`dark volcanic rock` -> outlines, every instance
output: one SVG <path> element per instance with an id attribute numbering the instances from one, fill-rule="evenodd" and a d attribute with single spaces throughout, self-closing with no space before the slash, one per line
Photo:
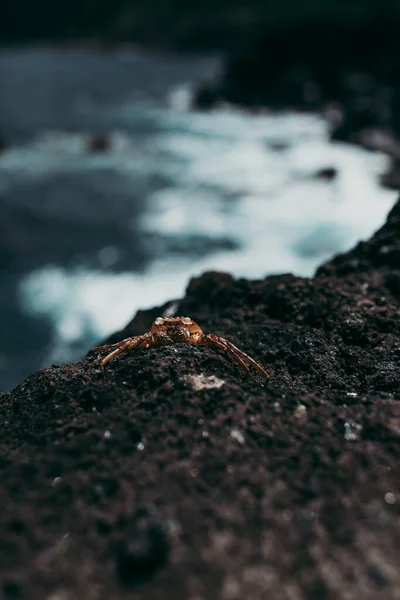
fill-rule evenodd
<path id="1" fill-rule="evenodd" d="M 90 153 L 104 153 L 110 150 L 111 146 L 111 142 L 110 135 L 106 133 L 100 132 L 96 132 L 98 133 L 93 133 L 88 136 L 87 141 L 87 151 Z"/>
<path id="2" fill-rule="evenodd" d="M 322 168 L 318 170 L 315 174 L 315 178 L 318 179 L 326 180 L 327 181 L 331 181 L 335 179 L 338 173 L 336 168 L 332 167 L 325 167 L 327 168 Z"/>
<path id="3" fill-rule="evenodd" d="M 228 102 L 254 109 L 264 107 L 277 110 L 290 108 L 300 110 L 321 111 L 328 119 L 334 138 L 370 146 L 369 138 L 374 137 L 374 147 L 398 158 L 398 140 L 400 136 L 400 59 L 397 49 L 400 36 L 400 20 L 392 5 L 388 2 L 382 4 L 374 16 L 361 22 L 351 23 L 335 23 L 330 20 L 284 25 L 274 32 L 268 31 L 254 43 L 228 56 L 220 81 L 215 84 L 206 82 L 198 91 L 193 105 L 205 110 L 221 102 Z M 395 140 L 390 141 L 394 134 Z"/>
<path id="4" fill-rule="evenodd" d="M 312 16 L 348 21 L 361 20 L 370 14 L 375 3 L 384 4 L 397 0 L 354 0 L 339 3 L 334 0 L 326 0 L 322 3 L 311 0 L 287 0 L 283 3 L 279 0 L 266 1 L 254 0 L 205 0 L 193 3 L 186 0 L 158 0 L 154 3 L 143 0 L 117 0 L 97 3 L 95 12 L 91 0 L 72 0 L 60 19 L 58 8 L 51 0 L 42 0 L 34 5 L 28 0 L 21 0 L 17 3 L 8 2 L 1 14 L 0 25 L 0 43 L 51 40 L 101 40 L 107 46 L 118 41 L 124 42 L 145 43 L 153 46 L 205 50 L 241 47 L 245 41 L 253 38 L 264 27 L 272 29 L 281 23 L 296 23 Z"/>
<path id="5" fill-rule="evenodd" d="M 1 154 L 6 150 L 7 146 L 6 140 L 4 138 L 0 132 L 0 154 Z"/>
<path id="6" fill-rule="evenodd" d="M 269 277 L 262 281 L 235 280 L 227 274 L 208 273 L 190 283 L 186 296 L 179 303 L 142 313 L 117 337 L 144 332 L 160 311 L 191 315 L 208 331 L 226 336 L 261 362 L 272 375 L 269 386 L 257 375 L 245 377 L 235 364 L 206 348 L 181 345 L 122 355 L 110 363 L 103 377 L 99 370 L 99 355 L 93 352 L 76 364 L 57 366 L 35 373 L 12 392 L 0 394 L 1 485 L 0 490 L 0 574 L 4 598 L 54 599 L 129 598 L 218 599 L 394 599 L 400 596 L 400 462 L 400 201 L 393 209 L 385 226 L 370 240 L 321 267 L 313 280 L 286 275 Z M 126 586 L 133 572 L 134 591 Z M 219 378 L 198 379 L 198 374 Z"/>

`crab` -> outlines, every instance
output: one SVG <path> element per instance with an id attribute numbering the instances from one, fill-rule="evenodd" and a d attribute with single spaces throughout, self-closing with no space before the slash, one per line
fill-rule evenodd
<path id="1" fill-rule="evenodd" d="M 103 374 L 106 365 L 114 357 L 126 351 L 177 344 L 195 344 L 209 347 L 217 351 L 223 351 L 227 353 L 231 359 L 235 361 L 249 374 L 251 366 L 264 376 L 268 380 L 269 376 L 262 366 L 244 352 L 240 350 L 233 344 L 224 338 L 213 334 L 204 334 L 199 325 L 189 317 L 157 317 L 153 323 L 150 332 L 140 335 L 127 338 L 114 344 L 106 345 L 93 348 L 93 350 L 113 350 L 102 359 L 100 364 Z"/>

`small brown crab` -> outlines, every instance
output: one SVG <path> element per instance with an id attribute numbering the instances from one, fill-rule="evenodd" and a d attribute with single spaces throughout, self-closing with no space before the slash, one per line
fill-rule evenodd
<path id="1" fill-rule="evenodd" d="M 147 349 L 153 346 L 160 346 L 171 345 L 179 343 L 186 343 L 207 346 L 215 350 L 221 350 L 227 352 L 232 359 L 238 362 L 243 369 L 248 373 L 250 373 L 249 365 L 256 369 L 267 379 L 269 379 L 268 373 L 254 360 L 226 339 L 213 334 L 204 334 L 198 324 L 188 317 L 158 317 L 153 323 L 150 332 L 137 336 L 129 337 L 121 341 L 114 344 L 97 347 L 92 350 L 109 350 L 114 349 L 100 362 L 103 373 L 106 365 L 112 358 L 125 351 L 136 349 Z"/>

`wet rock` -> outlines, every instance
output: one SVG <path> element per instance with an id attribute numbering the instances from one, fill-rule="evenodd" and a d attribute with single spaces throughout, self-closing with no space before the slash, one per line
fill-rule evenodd
<path id="1" fill-rule="evenodd" d="M 331 126 L 332 138 L 369 146 L 398 158 L 399 154 L 400 126 L 399 112 L 400 100 L 399 83 L 400 61 L 396 49 L 400 33 L 400 19 L 394 3 L 386 2 L 379 6 L 362 22 L 353 24 L 320 19 L 294 25 L 286 24 L 276 31 L 266 30 L 252 45 L 248 44 L 228 55 L 220 81 L 200 86 L 193 104 L 202 109 L 208 109 L 223 101 L 252 109 L 266 107 L 273 110 L 290 109 L 305 111 L 322 111 Z"/>
<path id="2" fill-rule="evenodd" d="M 97 132 L 99 133 L 93 133 L 88 136 L 87 141 L 87 151 L 90 153 L 103 153 L 108 151 L 111 147 L 111 141 L 110 137 L 107 133 L 103 133 Z"/>
<path id="3" fill-rule="evenodd" d="M 0 134 L 0 155 L 6 150 L 7 146 L 7 144 L 5 138 Z"/>
<path id="4" fill-rule="evenodd" d="M 382 185 L 391 189 L 400 190 L 400 160 L 393 161 L 393 163 L 388 172 L 381 176 L 381 181 Z"/>
<path id="5" fill-rule="evenodd" d="M 208 0 L 194 5 L 179 0 L 150 3 L 143 0 L 135 0 L 133 7 L 122 0 L 97 5 L 95 19 L 91 13 L 93 4 L 87 0 L 82 0 L 79 11 L 66 13 L 61 20 L 50 0 L 43 0 L 34 10 L 28 0 L 22 0 L 18 5 L 10 4 L 0 22 L 0 37 L 5 42 L 23 42 L 37 40 L 53 42 L 57 40 L 76 40 L 81 43 L 85 40 L 92 45 L 99 44 L 101 48 L 108 50 L 120 42 L 130 41 L 155 47 L 209 51 L 242 46 L 257 35 L 263 25 L 272 29 L 281 22 L 297 22 L 303 13 L 309 15 L 325 15 L 329 18 L 344 20 L 362 19 L 369 15 L 371 2 L 338 3 L 333 0 L 325 0 L 323 7 L 311 0 L 304 0 L 300 8 L 297 0 L 288 0 L 283 4 L 277 0 L 264 3 L 257 0 L 248 0 L 244 6 L 242 0 L 220 0 L 212 2 Z M 20 21 L 23 13 L 25 21 Z"/>
<path id="6" fill-rule="evenodd" d="M 330 181 L 334 180 L 337 176 L 338 173 L 336 168 L 332 167 L 328 167 L 318 170 L 315 174 L 315 178 L 323 180 Z"/>
<path id="7" fill-rule="evenodd" d="M 214 84 L 210 84 L 206 83 L 201 85 L 197 91 L 193 105 L 194 108 L 201 110 L 209 110 L 217 105 L 219 97 L 219 92 L 218 87 Z"/>

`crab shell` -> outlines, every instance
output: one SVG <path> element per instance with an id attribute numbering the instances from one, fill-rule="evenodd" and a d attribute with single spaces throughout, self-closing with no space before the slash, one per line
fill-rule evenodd
<path id="1" fill-rule="evenodd" d="M 188 317 L 158 317 L 153 323 L 151 329 L 151 334 L 163 333 L 167 335 L 176 343 L 182 342 L 197 343 L 203 338 L 203 332 L 198 324 Z"/>

